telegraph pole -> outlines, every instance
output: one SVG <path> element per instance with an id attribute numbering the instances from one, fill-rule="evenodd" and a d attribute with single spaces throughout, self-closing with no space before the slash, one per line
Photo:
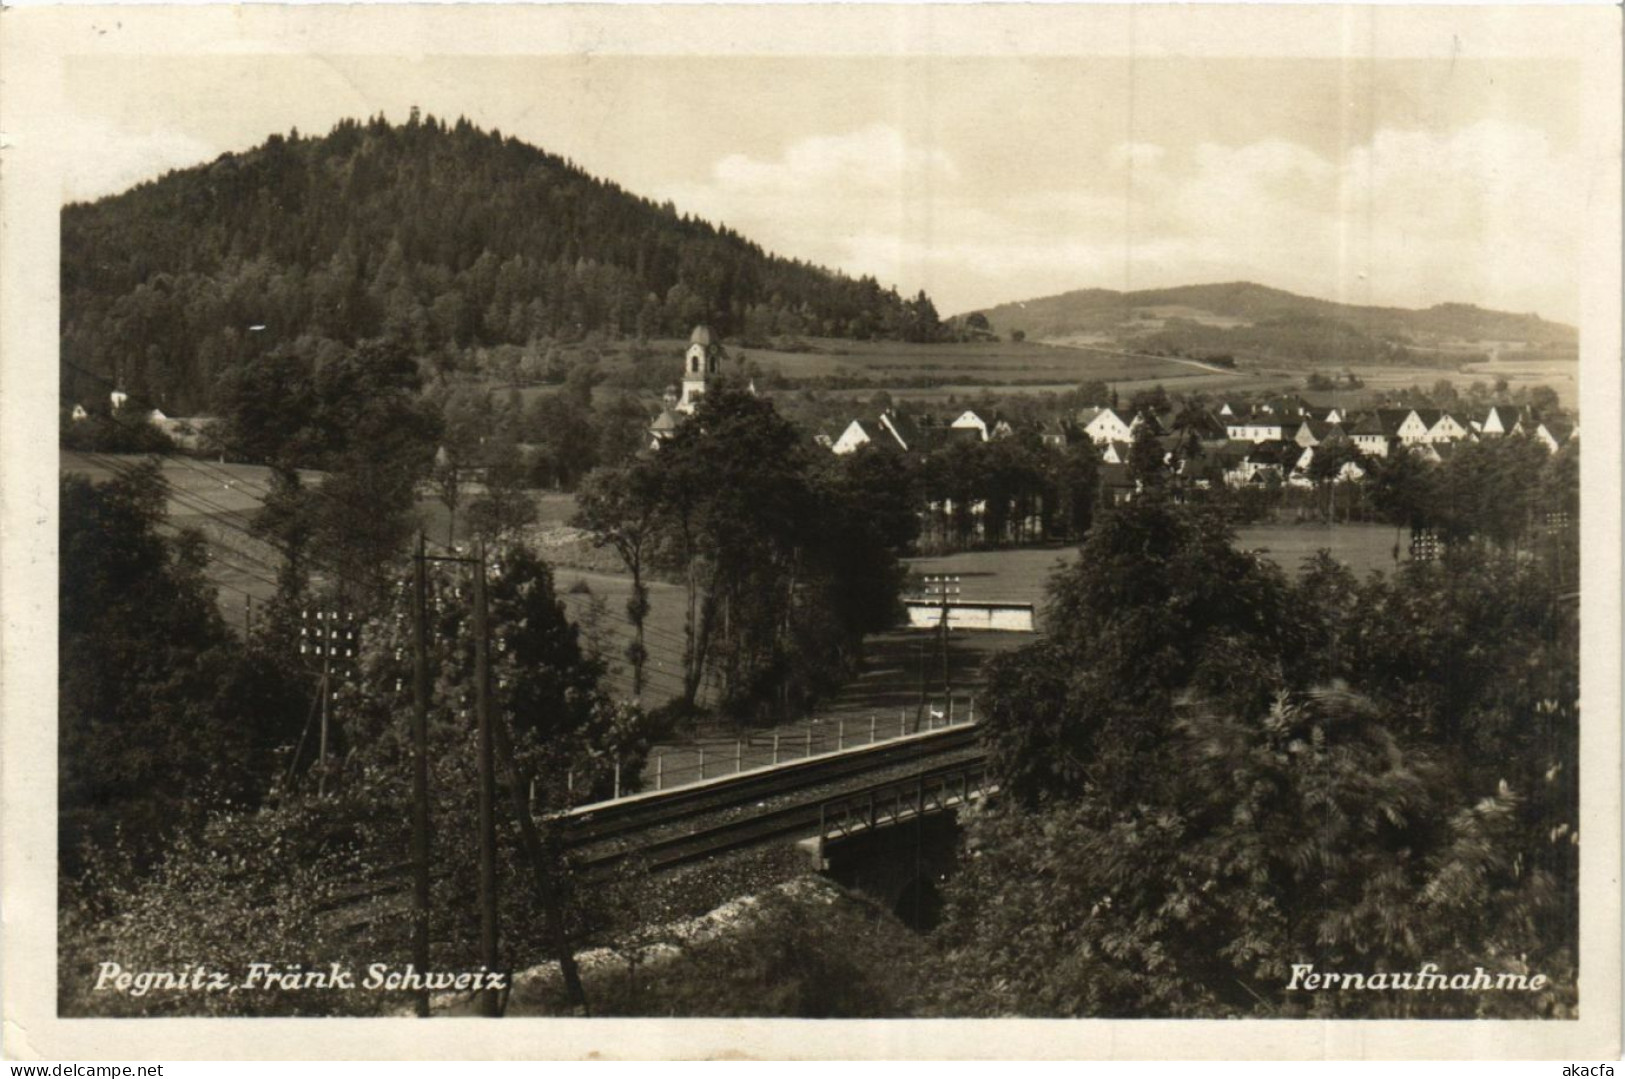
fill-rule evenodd
<path id="1" fill-rule="evenodd" d="M 413 767 L 412 845 L 413 887 L 412 963 L 417 971 L 426 972 L 430 968 L 429 945 L 429 903 L 430 899 L 427 714 L 426 593 L 425 540 L 420 530 L 414 561 L 412 610 L 413 632 L 413 719 L 412 723 Z M 416 1015 L 425 1018 L 430 1014 L 428 990 L 423 988 L 416 995 Z"/>
<path id="2" fill-rule="evenodd" d="M 331 661 L 331 643 L 324 640 L 321 650 L 322 658 L 322 671 L 319 690 L 321 698 L 319 752 L 318 781 L 318 797 L 325 796 L 329 750 L 329 708 Z M 319 622 L 323 620 L 323 612 L 318 611 L 317 616 Z"/>
<path id="3" fill-rule="evenodd" d="M 325 795 L 327 788 L 334 673 L 342 677 L 354 676 L 358 643 L 353 615 L 340 610 L 317 609 L 314 613 L 316 627 L 313 632 L 309 624 L 312 612 L 307 607 L 302 613 L 300 655 L 316 654 L 322 659 L 318 685 L 320 718 L 319 745 L 317 767 L 319 796 Z M 339 669 L 335 672 L 333 661 L 337 655 L 340 659 Z"/>
<path id="4" fill-rule="evenodd" d="M 481 913 L 481 940 L 482 960 L 488 970 L 495 971 L 498 966 L 498 931 L 496 889 L 494 803 L 495 789 L 489 686 L 489 628 L 486 583 L 485 550 L 483 540 L 476 540 L 474 556 L 474 627 L 476 695 L 479 761 L 479 783 L 478 798 L 480 863 L 479 886 Z M 497 992 L 491 988 L 481 992 L 479 1007 L 481 1015 L 493 1017 L 499 1015 Z"/>
<path id="5" fill-rule="evenodd" d="M 929 575 L 924 578 L 927 596 L 940 596 L 940 609 L 938 633 L 945 706 L 945 716 L 951 700 L 951 685 L 948 646 L 949 618 L 951 598 L 960 593 L 959 576 Z M 922 662 L 922 701 L 925 695 L 923 660 Z"/>

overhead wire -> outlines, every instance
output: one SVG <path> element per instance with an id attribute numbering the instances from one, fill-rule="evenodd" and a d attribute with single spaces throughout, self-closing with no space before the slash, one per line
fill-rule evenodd
<path id="1" fill-rule="evenodd" d="M 157 482 L 173 502 L 259 544 L 269 543 L 242 520 L 241 511 L 224 506 L 201 492 L 182 488 L 160 471 Z M 176 454 L 163 456 L 165 461 L 175 463 L 214 483 L 241 486 L 268 498 L 272 489 L 258 481 L 233 473 L 210 462 Z M 226 544 L 205 534 L 205 541 L 259 566 L 265 573 L 258 572 L 214 555 L 221 565 L 274 588 L 280 567 L 253 553 Z M 127 475 L 139 466 L 115 456 L 93 451 L 80 451 L 83 455 L 117 475 Z M 645 623 L 644 637 L 668 648 L 680 649 L 687 647 L 683 635 Z M 644 668 L 645 682 L 666 681 L 680 688 L 683 681 L 682 674 L 647 663 Z M 115 381 L 64 358 L 62 365 L 117 389 Z M 312 567 L 340 584 L 356 585 L 355 581 L 313 560 Z M 425 544 L 453 555 L 468 557 L 459 547 L 425 537 Z M 626 640 L 636 636 L 630 623 L 615 623 L 611 633 Z M 136 395 L 127 395 L 125 400 L 134 402 L 137 409 L 156 407 L 154 402 Z M 245 457 L 251 456 L 229 443 L 221 442 L 221 448 Z M 225 587 L 246 597 L 251 594 L 215 580 L 216 587 Z"/>
<path id="2" fill-rule="evenodd" d="M 167 497 L 186 508 L 203 515 L 223 527 L 237 531 L 260 542 L 265 542 L 245 526 L 221 516 L 232 512 L 178 488 L 160 473 L 156 479 Z M 205 540 L 246 560 L 255 562 L 263 569 L 275 574 L 279 568 L 252 552 L 229 546 L 205 534 Z M 140 466 L 103 455 L 87 455 L 117 476 L 129 476 Z M 209 511 L 206 506 L 216 506 L 216 512 Z M 275 584 L 274 580 L 267 583 Z"/>

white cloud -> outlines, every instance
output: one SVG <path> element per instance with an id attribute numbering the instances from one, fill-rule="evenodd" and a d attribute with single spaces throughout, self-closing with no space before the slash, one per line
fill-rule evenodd
<path id="1" fill-rule="evenodd" d="M 790 146 L 778 161 L 765 162 L 737 154 L 723 158 L 714 168 L 715 181 L 722 187 L 736 192 L 796 194 L 826 189 L 830 185 L 889 195 L 915 183 L 951 180 L 957 175 L 953 164 L 941 150 L 910 148 L 901 133 L 889 125 L 877 124 L 847 134 L 811 136 Z"/>
<path id="2" fill-rule="evenodd" d="M 1162 146 L 1145 140 L 1117 145 L 1068 189 L 1034 188 L 979 157 L 956 161 L 885 126 L 804 139 L 772 161 L 733 154 L 717 162 L 708 182 L 666 192 L 685 208 L 730 225 L 776 250 L 893 282 L 906 292 L 924 286 L 945 312 L 1072 287 L 1142 287 L 1241 278 L 1321 296 L 1408 306 L 1458 300 L 1573 319 L 1577 305 L 1576 261 L 1584 186 L 1583 163 L 1529 127 L 1486 122 L 1445 134 L 1385 129 L 1335 160 L 1280 138 L 1237 145 Z"/>
<path id="3" fill-rule="evenodd" d="M 176 131 L 131 132 L 103 120 L 87 117 L 65 125 L 55 148 L 62 162 L 63 196 L 66 201 L 87 200 L 122 191 L 142 181 L 154 178 L 171 169 L 192 166 L 218 157 L 221 149 Z"/>

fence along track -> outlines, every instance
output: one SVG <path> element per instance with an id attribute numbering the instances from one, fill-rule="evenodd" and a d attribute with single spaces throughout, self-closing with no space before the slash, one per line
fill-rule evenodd
<path id="1" fill-rule="evenodd" d="M 577 807 L 552 818 L 567 827 L 563 844 L 572 861 L 588 875 L 606 874 L 633 855 L 645 860 L 650 871 L 661 871 L 739 849 L 818 830 L 823 805 L 835 795 L 843 800 L 891 789 L 901 781 L 896 778 L 798 800 L 790 804 L 699 827 L 645 843 L 631 840 L 640 832 L 751 806 L 768 798 L 781 798 L 855 779 L 866 774 L 941 757 L 951 758 L 918 774 L 926 782 L 957 775 L 969 767 L 981 768 L 977 727 L 965 724 L 726 776 L 693 785 Z M 342 930 L 356 930 L 380 917 L 399 915 L 410 885 L 410 862 L 401 862 L 325 901 L 320 908 Z M 615 849 L 594 851 L 589 848 L 623 840 Z M 445 879 L 446 870 L 436 869 L 435 879 Z"/>
<path id="2" fill-rule="evenodd" d="M 826 804 L 833 799 L 820 796 L 746 817 L 726 821 L 625 850 L 581 858 L 578 863 L 589 876 L 610 872 L 618 863 L 636 854 L 651 871 L 663 871 L 724 853 L 781 839 L 804 838 L 812 834 L 824 839 Z M 956 781 L 980 790 L 986 766 L 979 756 L 961 757 L 923 771 L 907 780 L 893 778 L 842 792 L 833 800 L 847 804 L 869 797 L 885 797 L 902 788 L 928 787 L 945 791 Z M 933 808 L 945 804 L 940 796 L 932 801 Z"/>
<path id="3" fill-rule="evenodd" d="M 822 785 L 971 747 L 977 742 L 977 728 L 968 724 L 890 740 L 729 775 L 666 791 L 651 792 L 574 808 L 562 816 L 570 822 L 568 848 L 579 848 L 695 816 L 751 804 L 767 797 L 783 796 L 804 788 Z"/>

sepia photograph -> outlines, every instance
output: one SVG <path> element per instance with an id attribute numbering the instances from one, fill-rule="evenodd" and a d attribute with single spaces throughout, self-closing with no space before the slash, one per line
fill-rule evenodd
<path id="1" fill-rule="evenodd" d="M 368 1056 L 430 1019 L 548 1020 L 508 1055 L 683 1055 L 724 1049 L 602 1044 L 600 1020 L 1075 1020 L 1265 1020 L 1289 1039 L 1336 1019 L 1421 1037 L 1514 1019 L 1527 1056 L 1619 1044 L 1619 10 L 853 8 L 286 10 L 96 9 L 26 12 L 13 25 L 50 43 L 14 85 L 43 88 L 7 125 L 8 304 L 10 412 L 5 485 L 33 538 L 7 552 L 7 817 L 25 809 L 34 846 L 7 866 L 8 899 L 28 882 L 41 1011 L 72 1039 L 93 1018 L 158 1037 L 174 1019 L 390 1018 Z M 978 1052 L 972 1040 L 847 1042 L 850 1055 L 1085 1055 L 1072 1033 Z"/>

